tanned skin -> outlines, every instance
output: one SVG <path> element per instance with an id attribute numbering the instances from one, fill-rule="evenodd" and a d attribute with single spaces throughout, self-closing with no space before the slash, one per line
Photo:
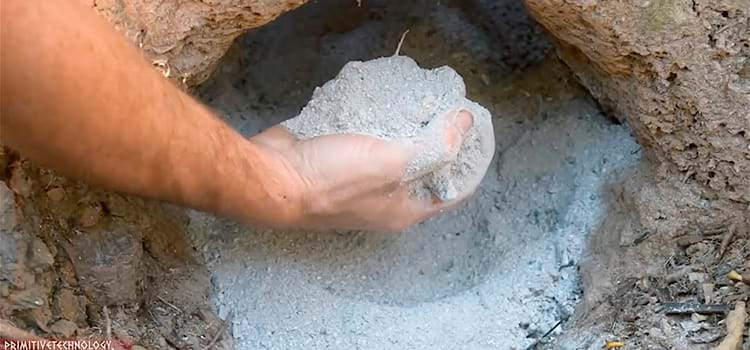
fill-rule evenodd
<path id="1" fill-rule="evenodd" d="M 401 179 L 407 165 L 420 150 L 420 144 L 409 140 L 386 141 L 360 135 L 333 135 L 299 141 L 280 125 L 248 139 L 235 132 L 206 107 L 181 91 L 148 64 L 137 49 L 91 8 L 72 0 L 37 1 L 19 0 L 2 0 L 0 38 L 0 141 L 27 157 L 62 173 L 108 189 L 175 203 L 234 218 L 249 224 L 273 227 L 340 228 L 399 231 L 459 202 L 446 203 L 411 198 Z M 435 137 L 441 139 L 449 152 L 456 153 L 473 120 L 468 112 L 455 112 L 440 119 Z"/>

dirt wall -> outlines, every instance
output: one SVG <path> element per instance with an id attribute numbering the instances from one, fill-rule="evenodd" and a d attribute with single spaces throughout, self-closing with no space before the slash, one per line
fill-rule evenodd
<path id="1" fill-rule="evenodd" d="M 263 25 L 285 12 L 293 9 L 307 1 L 303 0 L 105 0 L 84 0 L 113 23 L 126 37 L 138 45 L 149 59 L 168 77 L 187 86 L 194 86 L 204 81 L 213 70 L 234 39 L 248 29 Z"/>
<path id="2" fill-rule="evenodd" d="M 696 181 L 706 189 L 705 197 L 727 199 L 746 204 L 750 202 L 750 3 L 746 0 L 675 0 L 655 1 L 641 0 L 601 2 L 586 0 L 557 1 L 551 0 L 525 0 L 529 11 L 552 36 L 559 55 L 575 72 L 577 76 L 604 108 L 619 118 L 627 121 L 639 142 L 647 148 L 652 159 L 673 165 L 682 179 Z"/>
<path id="3" fill-rule="evenodd" d="M 0 146 L 0 225 L 0 322 L 6 321 L 24 331 L 37 335 L 61 337 L 110 338 L 114 341 L 113 349 L 131 348 L 136 349 L 191 349 L 204 348 L 209 344 L 215 349 L 230 349 L 232 343 L 222 320 L 217 317 L 208 301 L 211 286 L 207 269 L 195 260 L 185 238 L 186 216 L 179 210 L 153 202 L 92 188 L 82 182 L 70 180 L 37 166 Z M 0 338 L 9 336 L 8 329 L 0 327 Z"/>

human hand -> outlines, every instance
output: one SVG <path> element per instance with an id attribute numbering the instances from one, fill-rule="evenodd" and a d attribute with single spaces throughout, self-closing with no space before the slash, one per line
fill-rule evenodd
<path id="1" fill-rule="evenodd" d="M 459 195 L 455 200 L 443 202 L 435 198 L 421 199 L 410 195 L 408 184 L 402 181 L 408 167 L 411 180 L 435 169 L 435 162 L 446 164 L 455 159 L 466 134 L 473 124 L 473 116 L 467 111 L 453 111 L 433 121 L 418 139 L 432 142 L 423 142 L 410 139 L 388 141 L 363 135 L 345 134 L 322 136 L 304 140 L 299 140 L 280 124 L 250 138 L 251 142 L 270 155 L 266 158 L 277 161 L 275 169 L 284 169 L 292 190 L 288 192 L 299 195 L 300 209 L 286 225 L 295 227 L 321 229 L 360 229 L 378 231 L 400 231 L 462 201 L 474 192 L 475 187 Z M 424 164 L 425 169 L 414 169 L 414 159 L 426 147 L 430 147 L 429 153 L 437 158 L 430 164 Z"/>

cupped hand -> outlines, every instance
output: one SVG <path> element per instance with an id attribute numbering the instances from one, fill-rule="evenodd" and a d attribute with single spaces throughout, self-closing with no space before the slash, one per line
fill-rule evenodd
<path id="1" fill-rule="evenodd" d="M 299 140 L 280 124 L 251 138 L 250 141 L 271 154 L 271 158 L 280 162 L 279 166 L 293 173 L 289 178 L 295 183 L 290 184 L 301 197 L 300 212 L 289 225 L 302 228 L 327 229 L 359 229 L 377 231 L 400 231 L 435 214 L 455 205 L 473 193 L 474 189 L 469 190 L 450 202 L 443 202 L 435 198 L 417 198 L 410 194 L 408 183 L 402 182 L 408 169 L 408 178 L 413 179 L 434 170 L 437 162 L 449 162 L 455 159 L 465 135 L 473 124 L 473 117 L 468 111 L 452 111 L 430 123 L 417 138 L 389 141 L 363 135 L 347 134 L 331 135 Z M 438 155 L 431 164 L 414 161 L 420 153 Z M 414 169 L 415 165 L 424 169 Z M 434 148 L 427 151 L 424 147 Z"/>

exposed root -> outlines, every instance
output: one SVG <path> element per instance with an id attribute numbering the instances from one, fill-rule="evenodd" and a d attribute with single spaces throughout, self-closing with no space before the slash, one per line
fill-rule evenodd
<path id="1" fill-rule="evenodd" d="M 738 301 L 734 310 L 730 312 L 726 320 L 727 328 L 727 335 L 723 341 L 714 350 L 740 350 L 741 346 L 742 346 L 745 323 L 747 319 L 746 305 L 744 302 Z"/>
<path id="2" fill-rule="evenodd" d="M 407 34 L 408 34 L 409 30 L 407 29 L 402 35 L 395 51 L 394 56 L 398 56 L 401 49 L 403 43 Z"/>
<path id="3" fill-rule="evenodd" d="M 215 334 L 212 338 L 210 342 L 206 347 L 205 350 L 207 350 L 211 349 L 214 345 L 220 338 L 227 326 L 229 324 L 232 322 L 234 314 L 233 312 L 230 312 L 222 323 L 221 325 Z"/>
<path id="4" fill-rule="evenodd" d="M 111 320 L 109 315 L 109 311 L 107 306 L 103 306 L 103 312 L 105 319 L 105 335 L 107 340 L 111 339 L 111 332 L 112 334 L 111 327 Z"/>

